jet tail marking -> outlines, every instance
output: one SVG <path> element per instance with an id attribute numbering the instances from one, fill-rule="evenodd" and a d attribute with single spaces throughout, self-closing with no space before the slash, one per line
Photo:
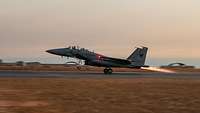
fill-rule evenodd
<path id="1" fill-rule="evenodd" d="M 144 66 L 145 62 L 148 49 L 147 47 L 144 47 L 140 48 L 136 48 L 136 50 L 126 59 L 132 62 L 133 64 L 134 62 L 134 65 L 140 66 Z"/>

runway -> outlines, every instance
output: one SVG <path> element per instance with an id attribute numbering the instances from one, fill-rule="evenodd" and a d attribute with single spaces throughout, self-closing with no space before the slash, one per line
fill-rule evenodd
<path id="1" fill-rule="evenodd" d="M 169 73 L 151 72 L 116 72 L 110 75 L 106 75 L 102 73 L 98 72 L 55 72 L 42 72 L 24 71 L 0 71 L 0 77 L 35 77 L 43 78 L 54 77 L 72 78 L 191 78 L 200 79 L 200 73 L 190 73 L 192 72 L 184 73 Z"/>

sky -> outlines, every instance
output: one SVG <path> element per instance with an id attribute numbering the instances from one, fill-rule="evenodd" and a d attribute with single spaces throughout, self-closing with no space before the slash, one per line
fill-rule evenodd
<path id="1" fill-rule="evenodd" d="M 52 48 L 66 47 L 70 45 L 78 45 L 102 54 L 110 56 L 125 58 L 129 56 L 136 46 L 145 46 L 149 47 L 149 51 L 148 58 L 151 59 L 197 59 L 195 62 L 200 58 L 200 35 L 199 31 L 200 27 L 200 0 L 0 0 L 0 59 L 15 60 L 22 58 L 31 59 L 43 59 L 51 57 L 55 57 L 45 52 L 45 50 Z"/>

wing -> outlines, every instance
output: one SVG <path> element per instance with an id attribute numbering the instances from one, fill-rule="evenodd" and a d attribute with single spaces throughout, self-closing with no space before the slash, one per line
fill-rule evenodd
<path id="1" fill-rule="evenodd" d="M 131 62 L 127 60 L 115 58 L 107 57 L 103 56 L 102 58 L 101 56 L 101 60 L 115 63 L 124 65 L 128 65 L 132 63 Z"/>

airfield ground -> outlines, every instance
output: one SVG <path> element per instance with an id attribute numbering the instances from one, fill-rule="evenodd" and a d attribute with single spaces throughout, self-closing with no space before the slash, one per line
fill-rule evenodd
<path id="1" fill-rule="evenodd" d="M 82 72 L 67 72 L 69 71 L 61 72 L 54 72 L 53 70 L 46 72 L 48 70 L 39 70 L 39 72 L 35 70 L 5 70 L 1 69 L 0 74 L 0 113 L 200 113 L 200 73 L 196 72 L 173 74 L 169 74 L 149 72 L 136 71 L 131 73 L 115 73 L 111 76 L 107 76 L 101 73 L 92 72 L 88 73 Z"/>
<path id="2" fill-rule="evenodd" d="M 70 66 L 59 64 L 55 65 L 57 64 L 52 65 L 50 64 L 32 65 L 22 66 L 11 65 L 7 65 L 1 64 L 0 66 L 0 70 L 15 71 L 37 71 L 35 72 L 42 71 L 57 71 L 61 72 L 59 71 L 68 72 L 102 72 L 104 68 L 100 67 L 84 66 Z M 116 72 L 152 72 L 152 70 L 137 69 L 121 68 L 113 68 L 113 71 Z M 170 68 L 168 69 L 174 71 L 179 72 L 200 72 L 200 69 L 196 68 Z"/>
<path id="3" fill-rule="evenodd" d="M 0 78 L 0 113 L 162 113 L 200 113 L 200 79 L 173 79 L 161 78 L 163 79 L 155 78 L 133 78 L 127 79 L 105 78 L 97 79 L 77 78 L 73 79 L 67 78 Z"/>

